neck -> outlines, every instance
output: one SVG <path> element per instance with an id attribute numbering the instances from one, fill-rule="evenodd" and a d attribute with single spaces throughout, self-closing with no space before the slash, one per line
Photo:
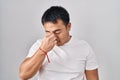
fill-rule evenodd
<path id="1" fill-rule="evenodd" d="M 72 36 L 70 35 L 69 34 L 68 38 L 65 43 L 69 42 L 69 40 L 70 40 Z"/>

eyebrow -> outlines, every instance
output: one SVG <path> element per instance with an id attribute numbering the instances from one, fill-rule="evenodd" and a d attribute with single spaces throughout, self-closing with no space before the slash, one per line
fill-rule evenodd
<path id="1" fill-rule="evenodd" d="M 53 31 L 52 32 L 60 31 L 62 29 L 58 29 Z M 49 32 L 51 31 L 45 30 L 45 32 Z"/>

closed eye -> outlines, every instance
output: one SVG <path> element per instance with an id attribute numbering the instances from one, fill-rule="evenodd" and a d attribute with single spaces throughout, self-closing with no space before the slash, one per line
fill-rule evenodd
<path id="1" fill-rule="evenodd" d="M 62 31 L 59 29 L 54 31 L 55 34 L 58 34 Z"/>
<path id="2" fill-rule="evenodd" d="M 60 33 L 62 31 L 58 30 L 60 31 L 55 31 L 56 34 Z"/>
<path id="3" fill-rule="evenodd" d="M 59 34 L 61 31 L 61 29 L 56 29 L 58 30 L 54 30 L 52 33 L 57 34 Z M 51 33 L 50 31 L 46 31 L 48 30 L 44 31 L 47 33 Z"/>
<path id="4" fill-rule="evenodd" d="M 45 31 L 46 33 L 50 33 L 50 31 Z"/>

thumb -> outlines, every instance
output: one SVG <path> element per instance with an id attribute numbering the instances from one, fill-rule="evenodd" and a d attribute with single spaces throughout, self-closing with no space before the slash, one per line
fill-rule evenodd
<path id="1" fill-rule="evenodd" d="M 57 40 L 55 40 L 54 42 L 55 46 L 57 44 Z"/>

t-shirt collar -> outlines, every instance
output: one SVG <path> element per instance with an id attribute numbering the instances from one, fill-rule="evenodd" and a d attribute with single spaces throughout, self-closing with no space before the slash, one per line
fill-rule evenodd
<path id="1" fill-rule="evenodd" d="M 73 41 L 73 36 L 70 35 L 71 37 L 69 41 L 62 46 L 65 46 L 70 45 Z"/>

